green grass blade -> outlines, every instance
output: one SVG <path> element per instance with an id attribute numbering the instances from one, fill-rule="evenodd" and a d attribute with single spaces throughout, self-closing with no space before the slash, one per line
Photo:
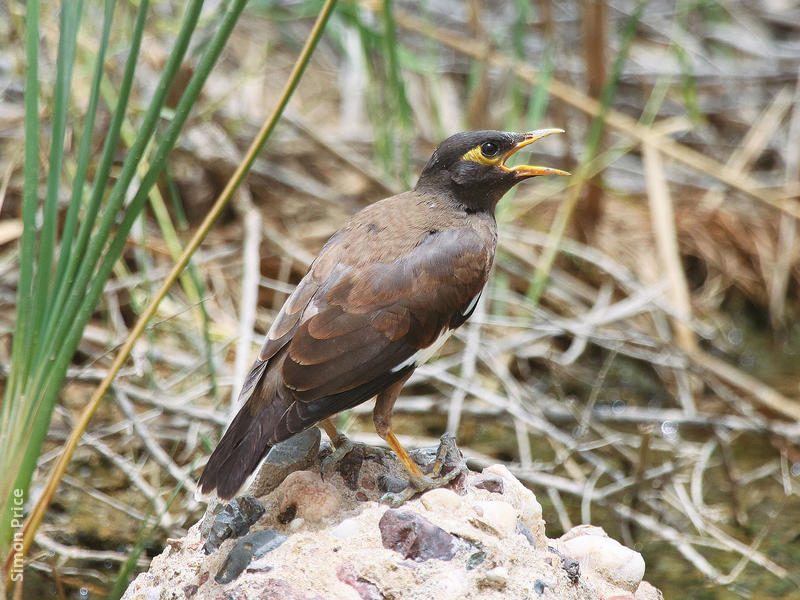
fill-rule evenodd
<path id="1" fill-rule="evenodd" d="M 527 0 L 516 0 L 516 18 L 511 28 L 511 44 L 513 57 L 521 62 L 525 61 L 525 54 L 524 39 L 527 34 L 528 24 L 530 17 L 531 3 Z M 523 83 L 520 78 L 512 74 L 511 79 L 511 88 L 510 92 L 511 100 L 508 113 L 505 118 L 505 128 L 509 130 L 517 130 L 521 126 L 526 129 L 534 128 L 526 123 L 521 125 L 521 118 L 525 112 L 524 105 Z"/>
<path id="2" fill-rule="evenodd" d="M 543 60 L 543 65 L 539 72 L 530 100 L 527 114 L 525 127 L 529 129 L 535 129 L 539 127 L 545 115 L 548 104 L 550 99 L 549 86 L 553 76 L 554 68 L 554 54 L 552 46 L 548 46 L 544 53 Z"/>
<path id="3" fill-rule="evenodd" d="M 84 292 L 84 301 L 80 306 L 77 314 L 64 338 L 69 349 L 77 347 L 84 326 L 90 316 L 116 261 L 125 247 L 127 235 L 146 201 L 150 189 L 155 183 L 164 166 L 166 158 L 172 148 L 193 104 L 221 51 L 247 0 L 235 0 L 222 22 L 219 29 L 208 45 L 175 111 L 175 115 L 166 132 L 153 158 L 151 166 L 141 183 L 122 220 L 96 275 L 91 282 L 89 289 Z M 298 76 L 277 109 L 282 112 L 300 79 Z M 69 359 L 62 358 L 68 353 L 64 352 L 56 358 L 57 366 L 65 372 Z M 300 68 L 305 69 L 310 53 Z M 266 134 L 261 144 L 268 138 Z M 268 133 L 274 128 L 274 122 Z"/>
<path id="4" fill-rule="evenodd" d="M 13 473 L 12 466 L 18 459 L 20 449 L 18 444 L 12 443 L 23 402 L 18 399 L 18 389 L 24 384 L 30 352 L 33 283 L 36 243 L 36 216 L 38 201 L 38 181 L 39 175 L 38 152 L 39 148 L 38 67 L 39 0 L 30 0 L 26 8 L 26 82 L 24 98 L 25 108 L 25 149 L 22 211 L 23 221 L 23 231 L 20 242 L 20 270 L 17 294 L 17 316 L 12 347 L 11 371 L 6 386 L 0 423 L 0 446 L 3 450 L 0 465 L 0 473 Z M 11 538 L 12 477 L 1 477 L 0 482 L 0 519 L 0 559 L 7 555 Z"/>
<path id="5" fill-rule="evenodd" d="M 33 279 L 36 244 L 36 216 L 38 201 L 38 184 L 39 172 L 38 153 L 39 149 L 38 76 L 38 29 L 39 7 L 38 0 L 29 3 L 26 13 L 26 58 L 27 62 L 24 100 L 25 106 L 25 127 L 24 174 L 22 207 L 23 231 L 20 242 L 20 270 L 17 291 L 17 314 L 12 349 L 11 370 L 6 385 L 0 427 L 0 447 L 7 447 L 6 429 L 9 425 L 8 415 L 16 405 L 9 400 L 15 396 L 16 388 L 24 379 L 30 348 L 29 340 L 33 289 Z"/>
<path id="6" fill-rule="evenodd" d="M 670 45 L 679 63 L 681 71 L 681 89 L 685 107 L 692 121 L 698 123 L 705 119 L 699 103 L 699 96 L 692 66 L 692 62 L 686 49 L 674 37 Z M 689 13 L 694 4 L 684 0 L 678 3 L 676 14 L 676 19 L 679 27 L 688 33 L 689 29 Z"/>
<path id="7" fill-rule="evenodd" d="M 59 292 L 65 279 L 69 262 L 72 255 L 72 246 L 83 197 L 83 193 L 86 182 L 96 118 L 100 95 L 100 86 L 103 76 L 103 69 L 110 36 L 114 10 L 116 4 L 115 0 L 106 0 L 105 5 L 103 27 L 95 61 L 95 66 L 89 101 L 81 133 L 76 171 L 73 179 L 72 192 L 61 236 L 59 257 L 55 276 L 54 291 Z M 54 315 L 59 313 L 54 309 L 43 328 L 48 329 Z"/>
<path id="8" fill-rule="evenodd" d="M 70 315 L 58 329 L 55 339 L 61 341 L 60 347 L 54 350 L 49 361 L 44 361 L 45 367 L 37 371 L 37 389 L 50 411 L 67 368 L 81 337 L 85 326 L 91 316 L 114 266 L 125 247 L 129 233 L 159 175 L 185 121 L 245 4 L 247 0 L 236 0 L 205 50 L 175 111 L 175 115 L 155 153 L 152 162 L 113 237 L 95 274 L 81 290 L 81 295 L 70 294 L 64 313 Z M 171 55 L 164 70 L 164 75 L 129 155 L 140 159 L 143 151 L 142 134 L 152 133 L 156 119 L 147 120 L 155 106 L 162 107 L 170 84 L 181 62 L 173 60 L 175 55 Z M 193 28 L 196 24 L 201 2 L 195 2 L 187 10 L 183 25 L 174 47 L 174 52 L 181 57 L 185 52 Z M 127 173 L 125 166 L 129 162 L 126 158 L 122 173 L 109 198 L 109 206 L 115 206 L 113 199 L 120 183 L 125 181 L 125 186 L 129 185 L 138 162 L 132 162 Z M 107 220 L 114 223 L 116 212 L 108 219 L 104 218 L 100 231 Z M 124 188 L 118 191 L 120 203 L 124 195 Z M 76 283 L 76 287 L 82 280 L 80 271 Z"/>
<path id="9" fill-rule="evenodd" d="M 142 41 L 149 0 L 142 0 L 139 5 L 135 22 L 131 35 L 131 42 L 118 94 L 119 99 L 114 109 L 94 180 L 92 192 L 80 225 L 77 239 L 67 266 L 67 273 L 58 290 L 53 310 L 54 314 L 62 315 L 69 292 L 74 289 L 75 276 L 83 261 L 90 238 L 93 233 L 100 207 L 109 179 L 119 141 L 132 86 Z M 47 343 L 53 343 L 51 338 Z"/>
<path id="10" fill-rule="evenodd" d="M 412 119 L 411 109 L 405 91 L 405 86 L 400 71 L 398 55 L 398 45 L 393 14 L 393 0 L 384 0 L 383 5 L 384 27 L 384 48 L 387 58 L 390 83 L 396 99 L 401 124 L 406 127 L 411 123 Z"/>
<path id="11" fill-rule="evenodd" d="M 409 186 L 412 173 L 412 160 L 411 156 L 413 115 L 407 96 L 403 79 L 401 73 L 395 24 L 393 16 L 393 0 L 383 0 L 384 33 L 383 40 L 386 57 L 390 88 L 393 98 L 394 109 L 399 120 L 400 136 L 396 132 L 392 141 L 392 147 L 399 148 L 400 156 L 395 155 L 396 173 L 405 187 Z"/>
<path id="12" fill-rule="evenodd" d="M 141 160 L 158 124 L 170 88 L 183 60 L 192 35 L 196 27 L 203 4 L 203 0 L 192 0 L 187 7 L 182 24 L 169 57 L 165 65 L 154 95 L 139 127 L 138 134 L 126 157 L 119 176 L 110 194 L 97 231 L 92 234 L 86 254 L 76 277 L 74 287 L 83 290 L 100 258 L 121 207 L 125 199 L 125 195 L 136 173 Z"/>
<path id="13" fill-rule="evenodd" d="M 137 171 L 140 162 L 153 135 L 166 100 L 167 94 L 183 60 L 202 8 L 203 0 L 193 0 L 185 12 L 182 25 L 151 102 L 139 127 L 138 134 L 125 159 L 119 176 L 109 196 L 98 227 L 94 231 L 87 223 L 90 216 L 87 211 L 79 236 L 79 245 L 85 238 L 88 246 L 82 257 L 69 290 L 64 292 L 57 308 L 61 319 L 47 334 L 45 350 L 52 357 L 59 352 L 58 341 L 64 341 L 66 333 L 85 298 L 85 292 L 110 236 L 127 191 Z M 89 209 L 99 205 L 103 190 L 97 190 L 100 182 L 96 181 Z M 44 374 L 42 369 L 49 361 L 42 360 L 37 375 L 39 381 Z M 120 91 L 120 101 L 128 101 L 129 91 L 124 97 Z M 119 114 L 119 128 L 124 120 L 124 114 Z M 140 8 L 140 18 L 144 18 Z"/>
<path id="14" fill-rule="evenodd" d="M 36 463 L 26 463 L 26 457 L 35 444 L 37 457 L 42 441 L 48 425 L 37 425 L 35 415 L 40 411 L 42 399 L 38 394 L 30 393 L 29 375 L 36 367 L 35 355 L 42 338 L 42 328 L 51 296 L 52 271 L 58 215 L 58 196 L 61 171 L 63 162 L 67 115 L 78 28 L 82 11 L 82 0 L 74 3 L 63 3 L 60 13 L 59 39 L 53 103 L 51 144 L 42 224 L 30 299 L 20 299 L 19 307 L 25 312 L 20 322 L 26 330 L 23 339 L 26 353 L 18 364 L 21 374 L 7 400 L 10 410 L 3 420 L 4 433 L 3 438 L 6 460 L 2 471 L 17 476 L 4 478 L 8 482 L 15 481 L 15 487 L 26 491 Z M 29 204 L 22 210 L 36 210 L 38 203 L 35 193 L 24 200 Z M 33 29 L 33 21 L 29 21 L 26 27 L 29 35 L 32 31 L 36 34 L 35 41 L 38 45 L 38 25 Z M 5 490 L 5 483 L 2 490 L 5 503 L 10 501 L 10 490 Z M 41 428 L 36 437 L 27 436 L 28 430 Z M 20 288 L 20 293 L 27 293 L 28 283 Z M 25 108 L 39 111 L 35 103 Z M 26 255 L 24 259 L 33 261 L 33 255 Z M 38 5 L 35 9 L 38 18 Z"/>
<path id="15" fill-rule="evenodd" d="M 336 0 L 326 0 L 325 4 L 283 90 L 279 103 L 261 129 L 223 191 L 188 244 L 181 258 L 174 266 L 130 332 L 102 381 L 81 413 L 37 501 L 29 515 L 23 531 L 22 550 L 28 549 L 50 503 L 80 438 L 112 381 L 125 361 L 164 297 L 208 232 L 255 161 L 258 153 L 271 134 L 297 86 L 336 4 Z M 234 0 L 232 8 L 227 12 L 222 26 L 225 30 L 222 41 L 226 40 L 247 0 Z M 211 46 L 216 57 L 222 49 L 212 42 Z M 184 99 L 192 85 L 191 80 Z M 201 70 L 197 69 L 193 79 Z M 100 270 L 106 268 L 105 261 Z"/>
<path id="16" fill-rule="evenodd" d="M 41 340 L 40 332 L 47 313 L 53 279 L 52 269 L 56 243 L 56 233 L 58 217 L 58 198 L 64 154 L 64 145 L 66 130 L 66 124 L 77 38 L 77 34 L 82 12 L 83 1 L 71 2 L 65 0 L 61 5 L 60 16 L 60 30 L 53 104 L 51 145 L 48 163 L 47 185 L 44 206 L 44 213 L 38 251 L 38 259 L 35 277 L 33 298 L 34 306 L 32 329 L 33 356 Z"/>

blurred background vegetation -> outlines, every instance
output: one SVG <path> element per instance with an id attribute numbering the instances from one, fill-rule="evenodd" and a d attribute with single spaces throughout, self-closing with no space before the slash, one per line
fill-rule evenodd
<path id="1" fill-rule="evenodd" d="M 347 217 L 367 204 L 408 187 L 438 141 L 462 129 L 563 127 L 568 133 L 534 144 L 532 162 L 573 171 L 574 177 L 519 185 L 499 206 L 500 243 L 493 277 L 471 321 L 448 342 L 439 358 L 417 371 L 397 403 L 395 423 L 409 445 L 431 445 L 444 430 L 454 431 L 473 469 L 503 461 L 543 502 L 550 538 L 581 522 L 595 523 L 645 556 L 648 579 L 672 598 L 800 598 L 800 156 L 800 6 L 791 0 L 481 1 L 339 1 L 295 94 L 248 176 L 157 310 L 81 437 L 26 557 L 24 598 L 105 598 L 197 520 L 204 508 L 193 500 L 194 482 L 226 422 L 230 405 L 273 317 L 324 241 Z M 5 395 L 0 426 L 6 462 L 19 445 L 16 468 L 29 463 L 28 510 L 41 494 L 49 473 L 115 356 L 276 105 L 323 3 L 317 0 L 250 0 L 228 39 L 223 34 L 237 1 L 118 3 L 109 22 L 109 3 L 43 3 L 6 0 L 0 7 L 0 380 Z M 106 280 L 90 279 L 70 292 L 83 302 L 87 326 L 47 302 L 51 273 L 61 273 L 59 241 L 94 212 L 85 243 L 121 235 Z M 67 378 L 50 388 L 52 413 L 36 405 L 20 413 L 15 394 L 31 380 L 18 339 L 56 342 L 76 330 L 75 351 L 37 349 L 42 374 L 61 363 Z M 344 416 L 341 424 L 357 439 L 376 442 L 367 405 Z M 18 424 L 43 420 L 41 453 Z M 26 92 L 38 79 L 38 109 L 25 114 Z M 197 18 L 183 57 L 175 53 L 190 18 Z M 4 496 L 25 475 L 0 473 Z M 80 294 L 96 281 L 97 303 Z M 26 38 L 33 9 L 40 23 Z M 216 67 L 209 48 L 220 42 Z M 141 52 L 130 51 L 140 31 Z M 52 265 L 40 258 L 52 246 Z"/>

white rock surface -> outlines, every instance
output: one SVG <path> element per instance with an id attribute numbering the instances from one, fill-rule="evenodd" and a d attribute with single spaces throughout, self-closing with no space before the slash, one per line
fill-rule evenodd
<path id="1" fill-rule="evenodd" d="M 645 564 L 641 554 L 624 546 L 614 539 L 609 537 L 601 527 L 586 525 L 581 525 L 572 529 L 560 538 L 566 554 L 578 560 L 581 566 L 581 571 L 597 574 L 609 583 L 628 592 L 635 592 L 643 579 L 645 568 Z"/>
<path id="2" fill-rule="evenodd" d="M 455 511 L 460 507 L 462 500 L 460 496 L 452 490 L 445 488 L 437 488 L 427 492 L 421 496 L 420 500 L 426 509 L 433 511 L 439 510 L 445 512 Z"/>
<path id="3" fill-rule="evenodd" d="M 473 524 L 486 529 L 501 538 L 507 538 L 517 534 L 517 523 L 519 519 L 519 511 L 507 502 L 494 500 L 489 500 L 476 503 L 473 508 L 477 516 L 470 520 Z"/>

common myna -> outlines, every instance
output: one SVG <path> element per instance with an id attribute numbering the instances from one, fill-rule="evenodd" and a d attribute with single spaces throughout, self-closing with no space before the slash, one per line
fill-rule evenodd
<path id="1" fill-rule="evenodd" d="M 394 503 L 449 480 L 424 475 L 397 439 L 391 428 L 391 410 L 401 389 L 414 370 L 427 359 L 447 332 L 461 326 L 474 310 L 493 263 L 498 232 L 493 210 L 502 196 L 521 180 L 541 175 L 569 175 L 561 170 L 536 166 L 506 166 L 505 161 L 524 146 L 561 129 L 544 129 L 521 134 L 489 130 L 462 132 L 448 138 L 433 152 L 414 189 L 368 205 L 332 235 L 278 314 L 239 396 L 242 406 L 209 459 L 197 485 L 202 495 L 215 491 L 222 500 L 234 497 L 273 445 L 321 422 L 337 448 L 336 456 L 352 447 L 328 418 L 377 396 L 373 417 L 376 432 L 388 443 L 408 472 L 411 482 L 406 492 L 386 498 Z"/>

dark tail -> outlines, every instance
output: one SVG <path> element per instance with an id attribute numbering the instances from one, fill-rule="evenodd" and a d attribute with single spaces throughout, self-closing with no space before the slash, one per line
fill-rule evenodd
<path id="1" fill-rule="evenodd" d="M 270 385 L 268 376 L 260 376 L 254 383 L 249 376 L 250 387 L 243 390 L 249 397 L 233 420 L 210 457 L 198 482 L 198 490 L 201 495 L 208 495 L 215 491 L 219 499 L 230 500 L 235 496 L 269 451 L 272 445 L 280 440 L 275 439 L 275 425 L 287 408 L 287 404 L 276 391 L 274 385 Z M 259 369 L 263 375 L 263 370 L 258 364 L 254 370 Z"/>

